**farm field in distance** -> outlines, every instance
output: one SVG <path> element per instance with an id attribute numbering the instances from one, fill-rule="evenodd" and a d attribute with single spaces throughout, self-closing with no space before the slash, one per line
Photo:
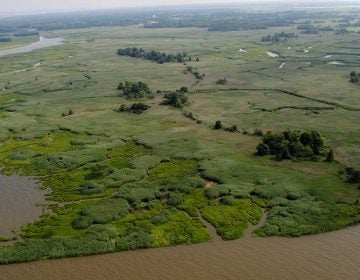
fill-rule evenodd
<path id="1" fill-rule="evenodd" d="M 258 226 L 251 235 L 261 237 L 296 237 L 341 229 L 360 222 L 360 187 L 346 180 L 345 168 L 360 169 L 360 84 L 348 82 L 351 71 L 360 72 L 360 28 L 353 28 L 353 33 L 336 34 L 325 30 L 315 34 L 304 34 L 297 27 L 300 22 L 288 26 L 254 30 L 212 32 L 205 28 L 192 27 L 182 28 L 100 27 L 43 31 L 39 35 L 49 38 L 61 37 L 65 40 L 62 45 L 21 54 L 0 57 L 0 163 L 4 175 L 18 174 L 38 178 L 41 187 L 48 190 L 46 204 L 41 218 L 11 234 L 0 237 L 0 264 L 96 254 L 144 248 L 151 248 L 206 242 L 214 238 L 205 221 L 215 228 L 218 236 L 225 240 L 240 239 L 250 225 Z M 329 162 L 322 156 L 314 160 L 284 159 L 256 155 L 257 147 L 268 131 L 281 132 L 288 130 L 318 131 L 327 147 L 331 147 L 334 159 Z M 118 55 L 116 50 L 133 47 L 169 54 L 187 53 L 184 62 L 158 63 L 147 59 Z M 127 82 L 146 82 L 151 92 L 135 99 L 124 96 L 117 85 Z M 162 106 L 166 93 L 179 91 L 183 87 L 187 99 L 182 106 Z M 294 33 L 295 37 L 279 42 L 262 41 L 263 37 L 281 32 Z M 149 106 L 140 114 L 117 110 L 139 102 Z M 213 128 L 217 121 L 222 123 L 218 130 Z M 331 20 L 325 19 L 323 24 L 334 24 Z"/>

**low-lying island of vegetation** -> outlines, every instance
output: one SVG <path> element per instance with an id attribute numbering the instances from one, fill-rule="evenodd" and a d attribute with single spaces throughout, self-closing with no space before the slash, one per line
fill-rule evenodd
<path id="1" fill-rule="evenodd" d="M 295 237 L 335 230 L 360 223 L 360 133 L 358 128 L 360 105 L 358 85 L 360 60 L 356 51 L 360 37 L 354 12 L 304 11 L 263 12 L 219 11 L 215 9 L 210 12 L 193 11 L 188 15 L 181 11 L 155 13 L 144 11 L 137 16 L 113 14 L 94 19 L 83 16 L 81 21 L 75 21 L 70 17 L 62 24 L 40 17 L 39 22 L 30 24 L 28 19 L 0 19 L 0 36 L 14 41 L 1 43 L 0 48 L 21 40 L 32 42 L 34 34 L 62 36 L 66 43 L 25 54 L 2 56 L 0 66 L 0 163 L 2 175 L 16 174 L 38 178 L 40 188 L 48 189 L 43 214 L 36 220 L 7 236 L 0 236 L 0 264 L 98 254 L 143 248 L 152 248 L 206 242 L 213 238 L 208 227 L 213 227 L 220 240 L 230 240 L 243 237 L 250 225 L 256 228 L 251 234 L 257 236 Z M 70 29 L 91 26 L 91 29 Z"/>

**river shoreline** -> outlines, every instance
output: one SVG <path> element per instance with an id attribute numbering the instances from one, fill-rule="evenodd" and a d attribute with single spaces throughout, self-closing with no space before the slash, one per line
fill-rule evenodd
<path id="1" fill-rule="evenodd" d="M 2 50 L 0 50 L 0 57 L 15 54 L 26 53 L 39 49 L 55 46 L 63 44 L 63 38 L 46 38 L 42 36 L 40 36 L 38 41 L 25 46 L 14 48 Z"/>
<path id="2" fill-rule="evenodd" d="M 16 264 L 4 266 L 0 266 L 0 275 L 9 280 L 20 280 L 26 275 L 27 279 L 44 279 L 60 280 L 64 279 L 81 280 L 142 279 L 171 280 L 202 279 L 234 279 L 251 280 L 261 279 L 268 280 L 278 279 L 287 280 L 301 279 L 318 280 L 350 280 L 357 279 L 360 272 L 360 256 L 359 252 L 360 246 L 360 226 L 354 226 L 339 231 L 316 235 L 305 236 L 298 238 L 280 238 L 276 237 L 264 238 L 246 238 L 233 241 L 212 242 L 164 248 L 130 251 L 103 255 L 54 260 L 39 261 L 25 264 Z"/>

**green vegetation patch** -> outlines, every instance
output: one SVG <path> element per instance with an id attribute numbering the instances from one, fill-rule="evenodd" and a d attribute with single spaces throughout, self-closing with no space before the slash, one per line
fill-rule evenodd
<path id="1" fill-rule="evenodd" d="M 239 200 L 233 200 L 232 205 L 227 205 L 207 206 L 200 210 L 204 218 L 213 225 L 216 229 L 218 234 L 225 240 L 231 240 L 236 239 L 242 236 L 245 230 L 249 224 L 256 224 L 260 221 L 262 214 L 261 208 L 252 202 L 248 199 L 243 199 Z"/>

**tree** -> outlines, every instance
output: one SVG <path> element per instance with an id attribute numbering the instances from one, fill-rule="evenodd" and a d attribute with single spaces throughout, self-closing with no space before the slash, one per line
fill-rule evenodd
<path id="1" fill-rule="evenodd" d="M 222 129 L 222 123 L 219 119 L 217 122 L 216 120 L 214 127 L 212 127 L 216 130 Z"/>

